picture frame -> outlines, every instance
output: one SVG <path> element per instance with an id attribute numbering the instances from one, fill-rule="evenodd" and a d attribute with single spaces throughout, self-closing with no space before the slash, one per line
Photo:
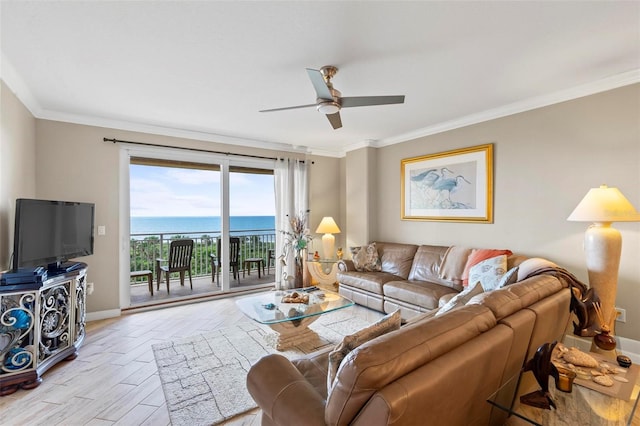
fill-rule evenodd
<path id="1" fill-rule="evenodd" d="M 493 223 L 493 143 L 431 154 L 401 160 L 401 220 L 489 223 Z"/>

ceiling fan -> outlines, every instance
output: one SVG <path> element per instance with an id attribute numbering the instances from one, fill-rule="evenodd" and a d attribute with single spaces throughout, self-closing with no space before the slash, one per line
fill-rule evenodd
<path id="1" fill-rule="evenodd" d="M 310 69 L 306 69 L 317 95 L 316 103 L 296 106 L 262 110 L 259 112 L 270 112 L 311 107 L 315 106 L 318 111 L 326 115 L 333 128 L 337 129 L 342 127 L 340 112 L 341 108 L 404 103 L 405 95 L 387 96 L 342 97 L 341 92 L 334 88 L 330 78 L 334 77 L 338 70 L 335 66 L 323 66 L 320 70 Z"/>

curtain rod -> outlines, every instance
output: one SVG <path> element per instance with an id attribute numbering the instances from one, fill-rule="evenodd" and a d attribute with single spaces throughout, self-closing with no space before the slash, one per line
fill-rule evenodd
<path id="1" fill-rule="evenodd" d="M 236 156 L 252 158 L 274 160 L 278 160 L 278 157 L 272 157 L 262 156 L 247 154 L 239 154 L 235 153 L 212 150 L 208 150 L 195 148 L 183 147 L 169 146 L 171 145 L 156 144 L 140 142 L 121 140 L 113 138 L 110 139 L 105 137 L 103 139 L 104 142 L 122 143 L 145 146 L 154 147 L 158 147 L 176 149 L 199 152 L 209 153 L 220 154 L 228 156 Z M 305 160 L 298 160 L 304 163 L 305 163 Z M 311 164 L 315 164 L 312 161 Z"/>

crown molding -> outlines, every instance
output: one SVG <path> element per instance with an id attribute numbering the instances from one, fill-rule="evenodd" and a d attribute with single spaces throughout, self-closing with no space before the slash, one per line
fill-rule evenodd
<path id="1" fill-rule="evenodd" d="M 478 113 L 469 115 L 452 120 L 440 123 L 411 132 L 378 141 L 374 146 L 379 147 L 384 147 L 456 129 L 527 111 L 563 102 L 633 84 L 640 82 L 640 69 L 635 69 L 630 71 L 568 89 L 545 95 L 535 97 Z"/>
<path id="2" fill-rule="evenodd" d="M 42 110 L 41 114 L 36 118 L 105 128 L 180 138 L 254 148 L 299 153 L 301 152 L 306 153 L 307 148 L 289 144 L 231 136 L 211 132 L 185 129 L 121 120 L 117 120 L 94 116 L 87 116 L 76 114 L 71 114 L 48 110 Z"/>

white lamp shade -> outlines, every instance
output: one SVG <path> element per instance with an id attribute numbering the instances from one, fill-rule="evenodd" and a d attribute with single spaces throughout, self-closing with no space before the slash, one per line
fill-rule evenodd
<path id="1" fill-rule="evenodd" d="M 339 228 L 336 223 L 332 217 L 323 217 L 317 229 L 316 228 L 316 233 L 333 234 L 341 232 Z"/>
<path id="2" fill-rule="evenodd" d="M 591 188 L 582 200 L 570 215 L 567 220 L 572 221 L 597 222 L 619 222 L 640 221 L 640 214 L 638 214 L 633 206 L 617 188 L 602 185 L 598 188 Z"/>

